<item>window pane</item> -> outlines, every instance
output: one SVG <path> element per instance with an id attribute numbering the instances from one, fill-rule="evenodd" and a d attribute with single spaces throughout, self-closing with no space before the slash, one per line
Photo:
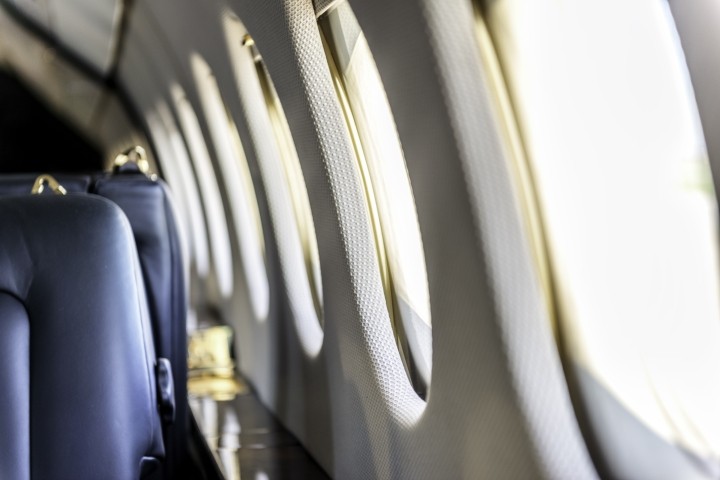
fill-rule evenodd
<path id="1" fill-rule="evenodd" d="M 233 262 L 228 230 L 221 197 L 215 174 L 196 114 L 179 85 L 174 85 L 171 90 L 176 110 L 185 139 L 189 147 L 201 193 L 210 232 L 209 239 L 215 274 L 217 279 L 220 293 L 223 298 L 229 298 L 233 292 Z"/>
<path id="2" fill-rule="evenodd" d="M 720 381 L 716 380 L 720 361 L 720 284 L 718 268 L 718 213 L 704 141 L 682 52 L 666 2 L 646 0 L 627 2 L 507 0 L 487 3 L 483 14 L 502 66 L 534 184 L 553 273 L 560 331 L 571 363 L 587 371 L 646 426 L 666 440 L 698 455 L 720 455 Z"/>
<path id="3" fill-rule="evenodd" d="M 269 286 L 265 264 L 263 236 L 257 202 L 251 176 L 240 138 L 236 127 L 223 102 L 218 85 L 207 63 L 195 54 L 192 58 L 192 64 L 203 108 L 220 166 L 231 208 L 253 311 L 259 320 L 266 320 L 269 308 Z"/>
<path id="4" fill-rule="evenodd" d="M 311 211 L 306 187 L 303 175 L 289 128 L 277 94 L 262 60 L 249 37 L 246 37 L 246 46 L 252 49 L 257 75 L 267 107 L 274 136 L 280 151 L 280 156 L 284 168 L 285 178 L 291 197 L 298 232 L 302 246 L 305 268 L 312 298 L 318 318 L 322 324 L 322 286 L 320 272 L 319 256 L 314 224 Z"/>
<path id="5" fill-rule="evenodd" d="M 344 108 L 366 190 L 370 213 L 373 218 L 381 270 L 388 298 L 388 306 L 409 375 L 418 393 L 424 395 L 430 380 L 432 343 L 429 297 L 423 248 L 414 200 L 402 150 L 389 104 L 375 63 L 364 36 L 348 3 L 344 1 L 320 17 L 320 25 L 328 51 L 339 97 Z"/>

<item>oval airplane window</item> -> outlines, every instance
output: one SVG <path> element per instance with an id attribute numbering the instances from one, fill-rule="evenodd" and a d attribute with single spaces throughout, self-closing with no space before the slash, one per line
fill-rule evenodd
<path id="1" fill-rule="evenodd" d="M 193 162 L 210 232 L 209 239 L 214 270 L 217 279 L 219 292 L 222 298 L 229 298 L 233 292 L 233 261 L 226 218 L 215 174 L 206 144 L 197 117 L 184 92 L 180 86 L 176 84 L 171 86 L 171 95 L 175 104 L 175 108 L 184 137 L 190 151 L 190 156 Z"/>
<path id="2" fill-rule="evenodd" d="M 159 160 L 163 166 L 163 171 L 175 171 L 183 190 L 178 190 L 175 196 L 183 196 L 192 227 L 193 249 L 195 256 L 195 268 L 199 278 L 206 278 L 208 274 L 210 254 L 208 248 L 207 230 L 205 226 L 205 219 L 195 178 L 187 149 L 170 110 L 165 102 L 158 102 L 155 110 L 167 133 L 168 146 L 172 152 L 172 156 Z"/>
<path id="3" fill-rule="evenodd" d="M 603 431 L 593 441 L 608 452 L 629 451 L 635 477 L 655 478 L 671 456 L 638 452 L 638 445 L 667 445 L 695 466 L 720 456 L 720 347 L 720 285 L 717 202 L 697 109 L 679 39 L 666 2 L 612 0 L 608 2 L 574 1 L 503 0 L 483 2 L 478 10 L 478 38 L 508 135 L 508 148 L 524 192 L 526 212 L 537 220 L 527 223 L 536 244 L 545 243 L 549 256 L 537 259 L 549 300 L 555 299 L 554 312 L 566 366 L 580 392 L 578 396 L 593 431 Z M 631 435 L 630 422 L 649 436 L 644 443 Z"/>
<path id="4" fill-rule="evenodd" d="M 170 188 L 177 212 L 178 230 L 183 261 L 185 269 L 185 277 L 188 278 L 188 270 L 191 264 L 195 265 L 196 271 L 200 272 L 197 262 L 198 250 L 198 246 L 195 238 L 196 234 L 202 230 L 195 227 L 194 221 L 190 214 L 187 196 L 181 194 L 184 188 L 183 181 L 177 169 L 169 167 L 165 162 L 175 157 L 170 142 L 169 135 L 158 113 L 153 109 L 144 113 L 145 120 L 156 151 L 156 159 L 162 171 L 163 177 Z"/>
<path id="5" fill-rule="evenodd" d="M 225 32 L 238 91 L 246 116 L 264 185 L 280 260 L 281 272 L 290 311 L 297 328 L 299 339 L 306 353 L 314 357 L 323 345 L 323 314 L 322 283 L 320 275 L 320 262 L 314 224 L 305 181 L 288 123 L 271 79 L 255 43 L 239 19 L 229 13 L 224 19 Z"/>
<path id="6" fill-rule="evenodd" d="M 297 228 L 301 241 L 307 278 L 318 318 L 322 324 L 322 285 L 320 271 L 319 256 L 315 231 L 308 195 L 303 175 L 287 121 L 275 89 L 260 56 L 254 48 L 248 36 L 245 47 L 252 48 L 258 79 L 261 86 L 270 117 L 273 131 L 283 164 L 286 181 L 290 191 L 295 214 Z"/>
<path id="7" fill-rule="evenodd" d="M 251 304 L 257 319 L 263 321 L 267 318 L 269 307 L 269 283 L 265 264 L 264 241 L 258 206 L 252 179 L 237 128 L 222 99 L 218 84 L 208 64 L 198 54 L 192 54 L 191 63 L 202 106 L 218 159 L 230 205 L 237 236 Z"/>
<path id="8" fill-rule="evenodd" d="M 319 256 L 314 223 L 304 177 L 286 117 L 262 57 L 241 21 L 235 15 L 229 14 L 224 17 L 225 32 L 239 97 L 245 113 L 266 195 L 269 210 L 273 223 L 273 233 L 280 261 L 280 271 L 291 317 L 295 324 L 299 340 L 305 352 L 314 358 L 320 350 L 323 342 L 323 303 Z"/>
<path id="9" fill-rule="evenodd" d="M 430 382 L 432 355 L 432 334 L 427 276 L 422 242 L 413 195 L 401 146 L 392 114 L 375 62 L 359 25 L 348 3 L 344 1 L 334 5 L 318 19 L 328 60 L 340 102 L 343 108 L 365 189 L 369 212 L 373 222 L 381 273 L 389 311 L 401 355 L 412 384 L 420 396 L 425 398 Z"/>

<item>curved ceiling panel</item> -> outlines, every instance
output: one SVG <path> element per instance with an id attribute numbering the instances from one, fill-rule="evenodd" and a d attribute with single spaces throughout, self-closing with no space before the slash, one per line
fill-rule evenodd
<path id="1" fill-rule="evenodd" d="M 119 38 L 121 19 L 125 9 L 125 1 L 119 0 L 9 0 L 19 10 L 44 30 L 52 37 L 100 74 L 107 74 L 113 64 L 115 52 Z"/>

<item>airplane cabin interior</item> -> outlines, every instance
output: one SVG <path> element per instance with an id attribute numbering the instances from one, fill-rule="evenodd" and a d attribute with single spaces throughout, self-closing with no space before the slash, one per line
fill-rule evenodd
<path id="1" fill-rule="evenodd" d="M 0 0 L 0 480 L 548 479 L 707 480 L 720 478 L 720 94 L 720 2 L 709 0 Z"/>

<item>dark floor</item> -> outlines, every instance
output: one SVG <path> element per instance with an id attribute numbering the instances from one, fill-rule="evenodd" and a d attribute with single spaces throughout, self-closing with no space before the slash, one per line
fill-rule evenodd
<path id="1" fill-rule="evenodd" d="M 35 172 L 80 172 L 101 170 L 103 159 L 101 152 L 90 144 L 86 140 L 59 118 L 48 110 L 43 103 L 12 74 L 0 69 L 0 173 Z"/>

